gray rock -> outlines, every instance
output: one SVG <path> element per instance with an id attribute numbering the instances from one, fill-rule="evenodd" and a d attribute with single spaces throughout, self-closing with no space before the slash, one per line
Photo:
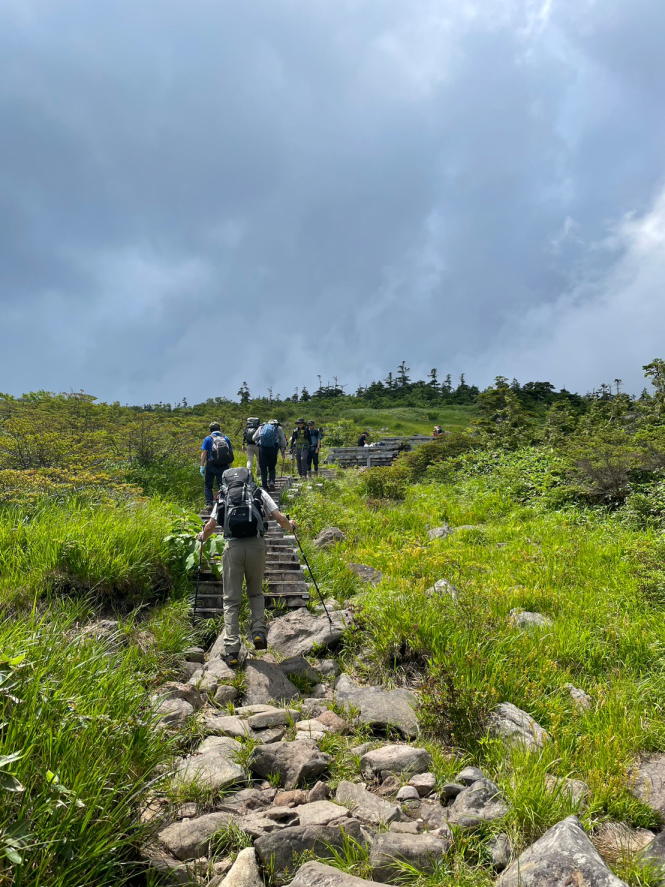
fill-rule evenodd
<path id="1" fill-rule="evenodd" d="M 331 732 L 329 728 L 316 719 L 312 719 L 299 722 L 296 726 L 296 739 L 307 739 L 318 740 L 322 738 L 326 733 Z"/>
<path id="2" fill-rule="evenodd" d="M 186 819 L 170 824 L 158 832 L 157 838 L 161 845 L 179 860 L 188 860 L 208 855 L 208 847 L 210 839 L 214 834 L 230 824 L 233 820 L 233 815 L 226 812 L 215 812 L 191 819 Z"/>
<path id="3" fill-rule="evenodd" d="M 250 735 L 250 730 L 246 721 L 238 717 L 207 712 L 203 716 L 202 722 L 205 732 L 209 735 L 228 736 L 234 738 L 241 738 Z"/>
<path id="4" fill-rule="evenodd" d="M 451 847 L 452 843 L 452 834 L 438 837 L 426 834 L 402 834 L 398 832 L 390 832 L 379 835 L 373 842 L 370 857 L 373 876 L 389 882 L 404 875 L 403 870 L 398 863 L 405 862 L 424 872 L 432 872 Z"/>
<path id="5" fill-rule="evenodd" d="M 423 799 L 417 803 L 411 802 L 405 802 L 405 804 L 414 804 L 414 808 L 411 814 L 416 816 L 422 821 L 423 825 L 429 831 L 436 830 L 447 827 L 448 817 L 448 811 L 439 801 Z"/>
<path id="6" fill-rule="evenodd" d="M 263 882 L 257 864 L 255 851 L 251 846 L 240 851 L 231 869 L 221 882 L 220 887 L 263 887 Z"/>
<path id="7" fill-rule="evenodd" d="M 338 527 L 327 527 L 318 534 L 313 541 L 313 545 L 317 548 L 322 549 L 341 541 L 344 541 L 346 538 L 345 534 Z"/>
<path id="8" fill-rule="evenodd" d="M 288 701 L 299 697 L 300 693 L 293 683 L 289 680 L 278 666 L 267 661 L 259 660 L 248 660 L 245 667 L 245 700 L 247 704 L 262 703 L 270 703 L 276 701 Z"/>
<path id="9" fill-rule="evenodd" d="M 442 526 L 430 529 L 428 533 L 429 540 L 433 540 L 441 538 L 445 538 L 452 534 L 453 530 L 447 525 L 442 525 Z"/>
<path id="10" fill-rule="evenodd" d="M 401 744 L 389 744 L 366 752 L 361 758 L 361 773 L 370 777 L 383 773 L 407 773 L 414 774 L 428 771 L 431 766 L 432 760 L 430 755 L 425 749 Z"/>
<path id="11" fill-rule="evenodd" d="M 276 803 L 275 798 L 278 791 L 271 787 L 266 789 L 248 788 L 243 789 L 227 799 L 242 810 L 255 810 L 268 808 L 271 804 Z"/>
<path id="12" fill-rule="evenodd" d="M 458 794 L 448 811 L 448 822 L 464 828 L 472 828 L 484 822 L 490 822 L 502 817 L 508 812 L 508 806 L 495 783 L 487 779 L 482 779 L 477 781 Z"/>
<path id="13" fill-rule="evenodd" d="M 510 841 L 506 834 L 501 833 L 489 839 L 487 846 L 492 862 L 493 868 L 498 872 L 502 871 L 510 864 L 512 853 L 512 849 Z"/>
<path id="14" fill-rule="evenodd" d="M 158 847 L 149 846 L 143 849 L 142 855 L 148 865 L 148 869 L 158 877 L 159 883 L 175 887 L 179 885 L 190 885 L 196 882 L 194 873 L 188 863 L 177 859 Z"/>
<path id="15" fill-rule="evenodd" d="M 151 698 L 158 702 L 164 700 L 170 700 L 179 699 L 188 702 L 194 710 L 200 709 L 203 704 L 203 698 L 196 688 L 189 683 L 184 683 L 173 681 L 164 684 L 153 694 Z"/>
<path id="16" fill-rule="evenodd" d="M 231 668 L 220 658 L 215 658 L 210 660 L 202 666 L 200 673 L 196 671 L 189 682 L 204 693 L 214 693 L 220 684 L 228 685 L 234 680 L 235 674 Z"/>
<path id="17" fill-rule="evenodd" d="M 660 870 L 661 882 L 665 882 L 665 832 L 662 832 L 650 842 L 640 851 L 640 859 L 654 867 Z"/>
<path id="18" fill-rule="evenodd" d="M 373 728 L 385 729 L 390 727 L 398 730 L 408 738 L 416 737 L 418 730 L 418 721 L 414 710 L 417 700 L 413 693 L 401 689 L 387 690 L 377 687 L 363 687 L 354 683 L 348 675 L 342 673 L 335 684 L 336 699 L 343 704 L 351 704 L 360 710 L 359 721 Z"/>
<path id="19" fill-rule="evenodd" d="M 258 860 L 263 869 L 271 867 L 278 875 L 288 870 L 300 854 L 309 850 L 316 855 L 323 856 L 330 855 L 330 847 L 339 847 L 343 844 L 345 834 L 362 844 L 366 844 L 366 838 L 357 820 L 347 819 L 342 829 L 338 826 L 300 826 L 288 827 L 261 837 L 254 844 Z"/>
<path id="20" fill-rule="evenodd" d="M 631 775 L 630 791 L 640 800 L 661 815 L 665 817 L 665 753 L 655 753 L 644 755 L 640 758 Z"/>
<path id="21" fill-rule="evenodd" d="M 315 785 L 309 791 L 307 795 L 307 801 L 310 802 L 324 800 L 329 800 L 331 793 L 328 784 L 322 781 L 317 781 Z"/>
<path id="22" fill-rule="evenodd" d="M 391 822 L 388 830 L 406 834 L 417 834 L 423 831 L 422 824 L 423 823 L 411 820 L 405 820 L 401 821 L 395 821 Z"/>
<path id="23" fill-rule="evenodd" d="M 240 717 L 247 718 L 255 714 L 266 712 L 272 712 L 276 710 L 281 710 L 275 704 L 249 704 L 237 707 L 235 709 L 234 713 Z"/>
<path id="24" fill-rule="evenodd" d="M 320 661 L 317 666 L 317 669 L 320 674 L 325 677 L 334 677 L 338 675 L 340 671 L 337 661 L 333 659 L 326 659 Z"/>
<path id="25" fill-rule="evenodd" d="M 464 786 L 469 786 L 478 780 L 485 778 L 485 774 L 478 768 L 473 766 L 467 766 L 457 774 L 455 782 L 462 784 Z"/>
<path id="26" fill-rule="evenodd" d="M 433 586 L 429 587 L 425 592 L 429 595 L 445 595 L 451 598 L 455 602 L 457 602 L 459 598 L 459 590 L 451 583 L 445 579 L 440 579 L 435 582 Z"/>
<path id="27" fill-rule="evenodd" d="M 184 650 L 183 653 L 184 659 L 191 662 L 200 663 L 204 663 L 204 651 L 202 647 L 197 646 L 193 646 Z"/>
<path id="28" fill-rule="evenodd" d="M 368 565 L 357 563 L 349 563 L 347 567 L 363 581 L 375 585 L 379 584 L 383 577 L 382 572 Z"/>
<path id="29" fill-rule="evenodd" d="M 261 744 L 267 744 L 281 741 L 286 734 L 287 730 L 286 726 L 277 726 L 279 727 L 268 728 L 256 731 L 253 731 L 253 737 Z"/>
<path id="30" fill-rule="evenodd" d="M 276 707 L 269 711 L 259 712 L 248 717 L 247 724 L 254 730 L 261 730 L 278 726 L 289 726 L 298 720 L 299 714 L 296 710 L 279 708 Z"/>
<path id="31" fill-rule="evenodd" d="M 246 774 L 240 765 L 236 763 L 236 758 L 241 749 L 241 745 L 236 740 L 225 737 L 209 737 L 200 745 L 195 753 L 182 760 L 177 766 L 173 780 L 176 785 L 187 783 L 195 780 L 211 789 L 219 789 L 228 787 L 246 780 Z"/>
<path id="32" fill-rule="evenodd" d="M 278 663 L 279 667 L 287 677 L 292 675 L 296 675 L 309 681 L 313 684 L 318 684 L 321 678 L 321 673 L 316 669 L 302 656 L 295 656 L 286 659 Z"/>
<path id="33" fill-rule="evenodd" d="M 576 687 L 572 683 L 567 683 L 563 686 L 568 692 L 576 708 L 580 710 L 586 710 L 591 707 L 593 700 L 586 692 Z"/>
<path id="34" fill-rule="evenodd" d="M 420 797 L 426 797 L 432 793 L 436 786 L 436 775 L 430 772 L 418 774 L 410 778 L 408 784 L 416 788 Z"/>
<path id="35" fill-rule="evenodd" d="M 628 856 L 633 856 L 648 847 L 654 839 L 654 833 L 646 829 L 634 829 L 624 823 L 609 821 L 601 824 L 590 837 L 593 844 L 605 861 L 611 863 L 616 863 Z"/>
<path id="36" fill-rule="evenodd" d="M 299 868 L 293 880 L 287 887 L 388 887 L 388 885 L 350 875 L 330 866 L 317 862 L 311 861 Z"/>
<path id="37" fill-rule="evenodd" d="M 535 627 L 546 627 L 552 625 L 552 620 L 540 613 L 534 612 L 524 611 L 518 608 L 514 608 L 510 610 L 509 618 L 509 622 L 516 627 L 527 629 Z"/>
<path id="38" fill-rule="evenodd" d="M 398 801 L 411 800 L 419 800 L 420 796 L 417 788 L 410 785 L 406 785 L 401 787 L 397 793 L 396 798 Z"/>
<path id="39" fill-rule="evenodd" d="M 495 887 L 567 887 L 571 885 L 584 885 L 590 887 L 626 887 L 625 883 L 615 876 L 607 867 L 581 828 L 576 817 L 571 816 L 551 828 L 537 841 L 519 856 L 498 878 Z"/>
<path id="40" fill-rule="evenodd" d="M 574 804 L 581 805 L 586 802 L 590 794 L 590 789 L 588 785 L 581 780 L 555 776 L 548 773 L 545 777 L 545 784 L 548 791 L 553 794 L 558 794 L 567 795 Z"/>
<path id="41" fill-rule="evenodd" d="M 267 809 L 236 816 L 235 824 L 250 836 L 253 841 L 265 834 L 300 824 L 296 811 L 290 808 L 271 807 Z"/>
<path id="42" fill-rule="evenodd" d="M 337 802 L 346 806 L 354 817 L 364 822 L 376 825 L 386 824 L 402 817 L 399 805 L 390 802 L 370 792 L 362 785 L 346 781 L 341 781 L 337 788 L 335 796 Z"/>
<path id="43" fill-rule="evenodd" d="M 464 789 L 465 785 L 458 783 L 447 783 L 442 787 L 441 794 L 442 798 L 447 802 L 454 800 Z"/>
<path id="44" fill-rule="evenodd" d="M 312 613 L 304 608 L 298 608 L 283 616 L 271 621 L 269 628 L 268 641 L 270 647 L 289 657 L 310 654 L 313 649 L 332 648 L 339 643 L 345 627 L 350 621 L 350 613 L 344 609 L 330 612 L 332 627 L 326 615 Z"/>
<path id="45" fill-rule="evenodd" d="M 214 702 L 220 705 L 225 705 L 236 700 L 239 695 L 239 691 L 231 685 L 221 684 L 216 688 L 214 695 Z"/>
<path id="46" fill-rule="evenodd" d="M 274 774 L 279 774 L 282 785 L 286 788 L 294 788 L 319 776 L 326 771 L 332 759 L 330 755 L 321 752 L 313 741 L 307 740 L 300 740 L 291 742 L 279 742 L 258 746 L 253 753 L 251 763 L 251 768 L 254 773 L 264 778 Z"/>
<path id="47" fill-rule="evenodd" d="M 200 664 L 185 660 L 180 663 L 178 668 L 180 679 L 185 682 L 189 682 L 190 678 L 200 669 Z"/>
<path id="48" fill-rule="evenodd" d="M 489 733 L 503 739 L 510 745 L 521 745 L 530 750 L 536 750 L 542 747 L 549 739 L 549 735 L 531 716 L 511 703 L 501 703 L 493 710 L 488 720 Z"/>
<path id="49" fill-rule="evenodd" d="M 194 712 L 194 708 L 185 699 L 173 698 L 171 699 L 163 699 L 157 702 L 155 713 L 159 716 L 161 724 L 171 727 L 178 727 L 183 726 L 186 721 Z"/>
<path id="50" fill-rule="evenodd" d="M 299 817 L 299 823 L 302 826 L 319 825 L 327 825 L 341 819 L 349 816 L 349 812 L 348 808 L 327 800 L 319 800 L 306 803 L 294 808 Z"/>

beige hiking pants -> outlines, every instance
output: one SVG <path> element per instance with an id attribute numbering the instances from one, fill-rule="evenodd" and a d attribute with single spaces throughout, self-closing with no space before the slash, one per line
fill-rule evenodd
<path id="1" fill-rule="evenodd" d="M 245 579 L 251 614 L 251 632 L 266 632 L 266 625 L 264 607 L 264 597 L 262 589 L 265 568 L 266 542 L 263 537 L 252 537 L 245 539 L 230 539 L 226 541 L 223 557 L 224 646 L 226 654 L 239 652 L 241 644 L 239 618 L 243 579 Z"/>
<path id="2" fill-rule="evenodd" d="M 253 472 L 254 470 L 254 461 L 256 458 L 257 466 L 259 461 L 259 449 L 258 445 L 248 444 L 244 447 L 247 459 L 246 465 L 247 469 Z"/>

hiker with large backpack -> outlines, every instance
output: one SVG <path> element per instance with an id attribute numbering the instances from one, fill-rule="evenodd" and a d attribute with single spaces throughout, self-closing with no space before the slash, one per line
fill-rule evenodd
<path id="1" fill-rule="evenodd" d="M 249 417 L 246 421 L 246 426 L 243 433 L 243 446 L 247 459 L 246 467 L 252 473 L 254 466 L 254 459 L 259 460 L 259 450 L 258 446 L 254 441 L 254 436 L 260 425 L 260 420 L 256 417 Z"/>
<path id="2" fill-rule="evenodd" d="M 202 544 L 214 532 L 217 526 L 222 526 L 226 544 L 223 553 L 224 659 L 231 668 L 239 665 L 241 644 L 239 619 L 243 579 L 246 585 L 251 615 L 250 637 L 256 650 L 267 649 L 267 636 L 263 587 L 266 552 L 266 541 L 264 537 L 267 521 L 273 518 L 287 532 L 293 531 L 297 525 L 283 514 L 266 491 L 256 486 L 250 472 L 245 468 L 234 468 L 224 472 L 219 496 L 208 521 L 197 538 Z"/>
<path id="3" fill-rule="evenodd" d="M 296 422 L 296 426 L 292 433 L 290 441 L 290 452 L 295 455 L 298 469 L 298 474 L 302 477 L 307 476 L 307 464 L 310 447 L 310 435 L 304 418 L 299 418 Z"/>
<path id="4" fill-rule="evenodd" d="M 261 483 L 263 488 L 269 491 L 275 491 L 275 480 L 277 456 L 280 449 L 284 457 L 286 447 L 286 440 L 284 432 L 277 419 L 273 419 L 266 423 L 260 425 L 253 438 L 259 449 L 259 463 L 261 474 Z"/>
<path id="5" fill-rule="evenodd" d="M 216 478 L 219 489 L 221 489 L 223 472 L 231 466 L 234 460 L 233 448 L 230 439 L 221 432 L 219 423 L 214 422 L 209 425 L 210 434 L 204 438 L 201 447 L 200 472 L 204 480 L 204 492 L 207 510 L 211 510 L 213 506 L 213 484 Z"/>
<path id="6" fill-rule="evenodd" d="M 314 468 L 314 473 L 318 476 L 319 466 L 319 456 L 323 434 L 323 430 L 319 428 L 314 420 L 308 420 L 307 427 L 309 434 L 309 449 L 307 457 L 307 476 L 312 477 L 312 465 Z"/>

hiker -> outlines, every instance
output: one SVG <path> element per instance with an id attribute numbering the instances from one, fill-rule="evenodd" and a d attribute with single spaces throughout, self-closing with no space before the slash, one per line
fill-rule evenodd
<path id="1" fill-rule="evenodd" d="M 296 419 L 296 426 L 293 431 L 290 440 L 290 452 L 295 455 L 298 469 L 298 474 L 302 477 L 307 476 L 307 465 L 310 446 L 310 438 L 308 429 L 303 418 Z"/>
<path id="2" fill-rule="evenodd" d="M 368 443 L 369 435 L 369 431 L 364 431 L 359 435 L 357 442 L 357 447 L 365 447 L 369 445 Z"/>
<path id="3" fill-rule="evenodd" d="M 261 486 L 269 491 L 275 491 L 275 479 L 277 455 L 281 449 L 283 458 L 286 450 L 286 440 L 284 432 L 276 418 L 267 423 L 260 425 L 253 437 L 254 443 L 258 446 L 261 477 Z"/>
<path id="4" fill-rule="evenodd" d="M 219 422 L 212 422 L 209 427 L 210 434 L 204 438 L 201 446 L 200 473 L 204 480 L 204 492 L 207 511 L 211 510 L 213 506 L 213 483 L 216 478 L 218 486 L 221 490 L 221 481 L 223 472 L 231 466 L 234 460 L 234 454 L 230 439 L 221 433 Z"/>
<path id="5" fill-rule="evenodd" d="M 243 433 L 243 447 L 247 458 L 246 467 L 252 473 L 254 465 L 254 459 L 259 462 L 259 448 L 254 442 L 254 436 L 260 425 L 260 421 L 258 417 L 248 417 L 246 421 L 246 426 Z"/>
<path id="6" fill-rule="evenodd" d="M 218 526 L 222 526 L 226 543 L 223 554 L 224 660 L 229 667 L 236 667 L 239 663 L 241 643 L 239 621 L 243 579 L 245 580 L 251 615 L 250 637 L 256 650 L 265 650 L 267 646 L 267 635 L 263 589 L 266 553 L 265 529 L 268 519 L 274 519 L 287 532 L 293 531 L 297 525 L 283 514 L 266 491 L 256 486 L 250 472 L 245 468 L 234 468 L 224 472 L 220 494 L 208 520 L 197 539 L 203 544 Z"/>
<path id="7" fill-rule="evenodd" d="M 432 438 L 437 438 L 443 435 L 444 433 L 442 427 L 439 425 L 435 425 L 433 430 L 432 433 Z"/>
<path id="8" fill-rule="evenodd" d="M 323 436 L 323 430 L 318 428 L 314 420 L 309 420 L 307 424 L 309 435 L 309 450 L 307 456 L 307 476 L 312 477 L 312 464 L 314 467 L 314 473 L 318 476 L 319 464 L 319 456 L 321 444 L 321 440 Z"/>

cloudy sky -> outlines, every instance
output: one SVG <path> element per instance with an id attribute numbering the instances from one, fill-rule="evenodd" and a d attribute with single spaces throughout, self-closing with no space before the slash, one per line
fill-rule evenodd
<path id="1" fill-rule="evenodd" d="M 0 4 L 0 391 L 85 390 L 104 399 L 136 403 L 234 394 L 244 378 L 253 391 L 291 393 L 295 385 L 316 386 L 316 375 L 354 385 L 384 374 L 404 358 L 418 375 L 433 366 L 483 385 L 497 374 L 549 381 L 583 391 L 620 376 L 633 391 L 641 388 L 641 364 L 665 353 L 665 117 L 663 111 L 665 4 L 660 0 L 407 0 L 3 0 Z"/>

